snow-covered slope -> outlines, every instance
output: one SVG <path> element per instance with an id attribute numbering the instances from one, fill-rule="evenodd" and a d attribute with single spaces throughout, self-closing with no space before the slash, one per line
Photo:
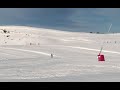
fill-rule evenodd
<path id="1" fill-rule="evenodd" d="M 72 43 L 70 42 L 76 43 L 76 41 L 88 43 L 92 41 L 88 39 L 90 38 L 88 37 L 83 37 L 83 34 L 87 35 L 89 34 L 82 33 L 78 33 L 68 32 L 55 30 L 40 28 L 29 27 L 21 26 L 0 26 L 0 38 L 1 40 L 0 45 L 30 45 L 30 43 L 35 44 L 33 45 L 44 44 L 51 44 L 55 43 L 53 44 Z M 4 33 L 3 30 L 5 30 L 9 32 L 10 33 Z"/>
<path id="2" fill-rule="evenodd" d="M 0 26 L 0 80 L 6 81 L 12 81 L 12 79 L 19 80 L 26 80 L 27 79 L 31 81 L 120 81 L 120 60 L 119 62 L 120 54 L 120 35 L 119 33 L 115 34 L 96 34 L 92 33 L 76 32 L 71 32 L 48 29 L 23 26 Z M 98 62 L 97 57 L 97 55 L 103 43 L 104 43 L 103 52 L 105 56 L 105 62 Z M 52 59 L 50 56 L 51 52 L 52 53 L 54 57 Z M 4 31 L 6 30 L 7 32 Z"/>

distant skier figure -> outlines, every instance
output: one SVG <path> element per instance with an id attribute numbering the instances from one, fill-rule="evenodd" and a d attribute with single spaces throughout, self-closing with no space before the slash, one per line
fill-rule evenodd
<path id="1" fill-rule="evenodd" d="M 53 54 L 51 54 L 51 58 L 53 58 Z"/>

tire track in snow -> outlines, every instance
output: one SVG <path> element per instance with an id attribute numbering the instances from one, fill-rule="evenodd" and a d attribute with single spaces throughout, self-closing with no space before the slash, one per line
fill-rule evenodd
<path id="1" fill-rule="evenodd" d="M 83 47 L 70 46 L 58 45 L 50 45 L 52 46 L 59 46 L 68 47 L 80 49 L 92 51 L 98 51 L 99 53 L 100 50 L 99 49 L 95 49 Z M 109 53 L 120 54 L 120 52 L 113 51 L 103 50 L 102 51 L 103 52 Z M 49 46 L 49 45 L 45 45 L 48 46 Z"/>
<path id="2" fill-rule="evenodd" d="M 41 54 L 48 56 L 51 56 L 49 55 L 51 54 L 42 52 L 30 50 L 20 49 L 12 48 L 0 47 L 0 48 L 5 49 L 17 50 L 22 51 L 30 52 L 34 53 Z M 55 54 L 54 56 L 56 56 Z"/>
<path id="3" fill-rule="evenodd" d="M 92 51 L 101 51 L 97 49 L 86 48 L 84 47 L 79 47 L 67 46 L 68 47 L 81 49 Z M 104 52 L 117 54 L 120 54 L 120 52 L 113 51 L 103 50 L 102 51 Z"/>

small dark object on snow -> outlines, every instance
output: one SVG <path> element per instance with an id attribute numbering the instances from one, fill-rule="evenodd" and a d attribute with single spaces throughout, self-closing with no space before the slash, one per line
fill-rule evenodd
<path id="1" fill-rule="evenodd" d="M 51 54 L 51 58 L 53 58 L 53 54 Z"/>

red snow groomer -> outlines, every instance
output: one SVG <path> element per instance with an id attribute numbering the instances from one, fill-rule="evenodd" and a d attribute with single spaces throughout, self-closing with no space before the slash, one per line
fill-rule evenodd
<path id="1" fill-rule="evenodd" d="M 102 48 L 101 49 L 101 50 L 98 56 L 98 61 L 105 61 L 104 55 L 101 54 Z"/>
<path id="2" fill-rule="evenodd" d="M 104 55 L 99 54 L 98 57 L 98 61 L 105 61 Z"/>

